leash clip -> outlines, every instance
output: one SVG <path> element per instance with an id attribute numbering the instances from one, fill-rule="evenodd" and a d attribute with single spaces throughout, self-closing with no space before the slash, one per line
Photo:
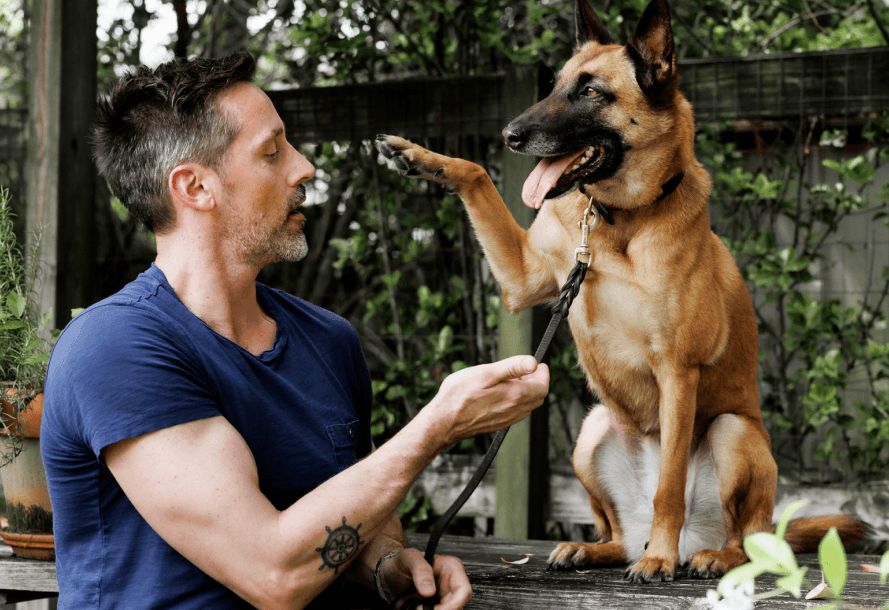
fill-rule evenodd
<path id="1" fill-rule="evenodd" d="M 577 224 L 582 229 L 581 246 L 575 249 L 575 262 L 584 262 L 588 265 L 591 263 L 592 253 L 589 247 L 588 242 L 589 233 L 599 225 L 601 218 L 591 196 L 589 207 L 584 212 L 583 220 Z M 583 256 L 588 257 L 586 261 L 581 261 L 579 258 Z M 589 215 L 592 215 L 592 221 L 588 222 Z"/>

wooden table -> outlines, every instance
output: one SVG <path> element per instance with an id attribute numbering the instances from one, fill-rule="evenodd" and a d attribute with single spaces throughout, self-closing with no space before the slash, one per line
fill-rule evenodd
<path id="1" fill-rule="evenodd" d="M 7 603 L 14 603 L 58 596 L 58 587 L 55 564 L 51 561 L 38 561 L 14 557 L 10 547 L 0 544 L 0 604 Z"/>
<path id="2" fill-rule="evenodd" d="M 545 541 L 521 541 L 445 536 L 439 544 L 438 553 L 458 556 L 462 559 L 473 587 L 474 597 L 466 609 L 503 610 L 588 609 L 615 610 L 677 610 L 710 608 L 705 599 L 708 589 L 715 589 L 719 581 L 682 578 L 670 583 L 630 584 L 620 580 L 625 568 L 596 569 L 585 573 L 574 571 L 547 571 L 545 562 L 556 543 Z M 889 583 L 885 586 L 879 586 L 879 575 L 861 572 L 858 563 L 879 564 L 878 556 L 849 555 L 849 573 L 844 598 L 860 607 L 880 609 L 889 598 Z M 787 594 L 755 604 L 757 608 L 797 609 L 812 608 L 825 604 L 823 600 L 797 600 Z M 798 556 L 798 563 L 809 567 L 808 580 L 814 584 L 820 583 L 821 575 L 816 554 Z M 757 592 L 772 590 L 775 579 L 764 576 L 757 580 Z M 409 541 L 420 550 L 425 549 L 426 537 L 410 534 Z M 525 553 L 533 554 L 525 565 L 512 565 L 504 563 L 501 558 L 511 561 L 522 559 Z"/>
<path id="3" fill-rule="evenodd" d="M 708 608 L 705 601 L 707 590 L 715 588 L 718 581 L 682 578 L 674 582 L 643 585 L 625 583 L 621 579 L 623 568 L 598 569 L 586 573 L 546 571 L 546 560 L 555 543 L 544 541 L 524 541 L 444 536 L 439 545 L 439 553 L 455 555 L 462 559 L 473 586 L 474 596 L 467 609 L 502 610 L 592 609 L 611 610 L 679 610 Z M 54 563 L 15 558 L 8 547 L 0 544 L 0 603 L 10 603 L 57 596 L 58 588 Z M 889 584 L 881 588 L 877 575 L 862 573 L 857 563 L 879 563 L 879 556 L 849 555 L 849 575 L 845 598 L 860 608 L 882 608 L 889 596 Z M 795 600 L 788 594 L 757 604 L 757 608 L 795 609 L 812 608 L 822 604 L 813 601 Z M 809 581 L 820 581 L 816 555 L 800 555 L 799 563 L 810 567 Z M 410 534 L 408 538 L 415 547 L 424 550 L 427 539 L 425 535 Z M 762 577 L 758 582 L 758 592 L 773 586 L 774 578 Z M 521 560 L 526 552 L 532 554 L 525 565 L 512 565 L 502 562 L 501 557 L 509 561 Z"/>

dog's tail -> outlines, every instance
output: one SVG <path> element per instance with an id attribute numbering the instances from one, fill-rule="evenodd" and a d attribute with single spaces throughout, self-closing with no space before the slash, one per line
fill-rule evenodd
<path id="1" fill-rule="evenodd" d="M 811 517 L 794 519 L 788 523 L 785 538 L 795 553 L 808 553 L 817 551 L 821 540 L 832 527 L 836 527 L 841 540 L 844 546 L 848 547 L 862 541 L 870 535 L 871 529 L 867 524 L 856 518 L 844 515 Z"/>

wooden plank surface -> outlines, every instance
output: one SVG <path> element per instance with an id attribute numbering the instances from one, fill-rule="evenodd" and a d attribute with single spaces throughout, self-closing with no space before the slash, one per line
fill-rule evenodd
<path id="1" fill-rule="evenodd" d="M 51 561 L 40 561 L 17 558 L 13 556 L 11 547 L 0 544 L 0 591 L 5 592 L 16 591 L 52 594 L 58 594 L 58 587 L 55 563 Z M 15 599 L 23 599 L 19 596 Z"/>
<path id="2" fill-rule="evenodd" d="M 626 583 L 620 579 L 624 568 L 595 569 L 587 572 L 546 570 L 546 559 L 556 543 L 548 541 L 525 541 L 443 536 L 438 552 L 457 556 L 463 561 L 473 586 L 474 596 L 466 610 L 533 610 L 573 608 L 595 608 L 605 610 L 678 610 L 707 608 L 705 599 L 708 589 L 715 589 L 718 581 L 681 578 L 674 582 L 643 585 Z M 0 596 L 18 599 L 33 593 L 49 596 L 59 593 L 54 563 L 13 558 L 10 548 L 0 544 Z M 889 597 L 889 586 L 880 587 L 878 575 L 863 573 L 857 563 L 879 563 L 878 556 L 851 555 L 848 559 L 849 575 L 845 599 L 861 607 L 880 608 Z M 785 595 L 757 604 L 757 608 L 802 609 L 819 605 Z M 798 556 L 799 564 L 810 567 L 809 580 L 814 584 L 820 581 L 816 555 Z M 423 549 L 427 540 L 427 534 L 408 534 L 412 546 Z M 766 591 L 774 585 L 774 577 L 762 577 L 758 582 L 758 591 Z M 511 561 L 522 559 L 526 553 L 531 554 L 528 563 L 521 565 L 505 564 L 501 558 Z"/>
<path id="3" fill-rule="evenodd" d="M 474 597 L 467 609 L 504 610 L 532 610 L 574 608 L 595 608 L 605 610 L 649 610 L 708 608 L 705 600 L 708 589 L 715 589 L 719 581 L 680 578 L 673 582 L 642 585 L 627 583 L 621 580 L 624 568 L 595 569 L 585 573 L 574 571 L 548 571 L 545 566 L 548 555 L 557 543 L 546 541 L 520 541 L 444 536 L 440 542 L 439 553 L 455 555 L 463 561 L 473 586 Z M 880 587 L 878 575 L 864 573 L 857 567 L 858 563 L 878 563 L 880 557 L 854 555 L 848 557 L 849 575 L 845 598 L 851 602 L 865 607 L 880 608 L 889 597 L 889 586 Z M 816 601 L 796 600 L 788 594 L 755 604 L 757 608 L 802 609 L 819 605 Z M 822 579 L 815 555 L 799 555 L 799 565 L 809 566 L 808 580 L 816 585 Z M 757 592 L 772 589 L 775 578 L 764 576 L 757 580 Z M 409 534 L 409 541 L 420 549 L 425 548 L 425 535 Z M 510 561 L 522 559 L 525 553 L 533 554 L 525 565 L 512 565 L 502 562 L 501 557 Z"/>

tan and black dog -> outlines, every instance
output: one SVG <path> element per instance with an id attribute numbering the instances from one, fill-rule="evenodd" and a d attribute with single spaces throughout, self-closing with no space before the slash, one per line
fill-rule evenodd
<path id="1" fill-rule="evenodd" d="M 503 132 L 507 145 L 516 152 L 545 157 L 524 184 L 523 201 L 539 213 L 527 232 L 513 220 L 487 173 L 476 164 L 435 154 L 398 137 L 378 136 L 376 146 L 394 169 L 450 186 L 461 197 L 502 292 L 506 308 L 513 312 L 556 298 L 575 262 L 585 211 L 596 209 L 595 200 L 613 217 L 614 225 L 602 223 L 589 233 L 590 268 L 568 318 L 588 384 L 602 401 L 585 418 L 574 454 L 574 469 L 588 492 L 600 542 L 595 544 L 560 543 L 549 559 L 552 569 L 631 563 L 625 577 L 634 581 L 671 580 L 681 562 L 693 577 L 713 577 L 747 561 L 741 539 L 752 532 L 771 531 L 778 473 L 760 411 L 757 383 L 758 335 L 752 300 L 729 250 L 711 230 L 707 203 L 711 188 L 709 174 L 695 158 L 693 108 L 680 92 L 669 10 L 665 0 L 651 0 L 627 46 L 615 44 L 586 0 L 576 0 L 577 49 L 557 76 L 553 93 L 511 122 Z M 846 516 L 794 520 L 786 536 L 796 552 L 812 551 L 829 528 L 836 525 L 845 544 L 857 542 L 867 534 L 864 524 Z"/>

